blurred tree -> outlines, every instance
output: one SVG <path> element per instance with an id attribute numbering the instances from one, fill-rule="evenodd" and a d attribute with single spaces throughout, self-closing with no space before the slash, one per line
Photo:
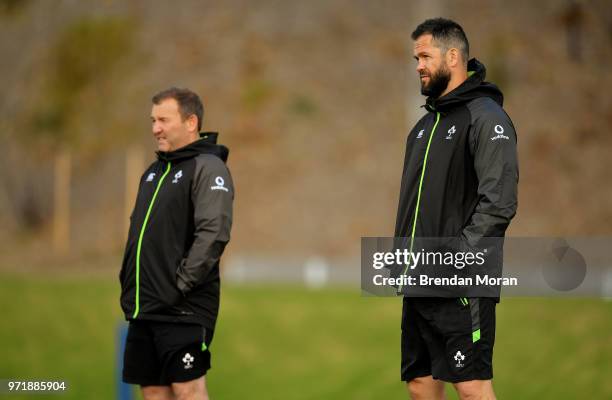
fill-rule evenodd
<path id="1" fill-rule="evenodd" d="M 509 46 L 505 35 L 500 34 L 490 36 L 486 49 L 486 59 L 485 63 L 487 70 L 486 80 L 496 84 L 505 94 L 507 97 L 509 91 L 512 87 L 509 81 L 508 66 L 509 64 L 507 55 Z"/>
<path id="2" fill-rule="evenodd" d="M 574 0 L 569 0 L 564 10 L 561 19 L 563 25 L 566 32 L 566 38 L 568 58 L 576 62 L 582 62 L 582 36 L 584 17 L 584 13 L 581 4 Z"/>
<path id="3" fill-rule="evenodd" d="M 23 9 L 27 4 L 30 0 L 0 0 L 0 15 L 13 15 Z"/>
<path id="4" fill-rule="evenodd" d="M 31 139 L 37 140 L 39 136 L 49 136 L 57 146 L 76 146 L 83 135 L 71 127 L 72 121 L 84 105 L 80 103 L 80 97 L 85 89 L 108 76 L 119 59 L 129 51 L 131 31 L 128 21 L 114 18 L 91 18 L 78 21 L 66 29 L 51 52 L 49 78 L 39 109 L 34 113 Z"/>
<path id="5" fill-rule="evenodd" d="M 16 221 L 22 228 L 36 228 L 43 225 L 49 218 L 49 203 L 53 204 L 53 229 L 56 248 L 66 250 L 69 237 L 70 184 L 73 158 L 71 154 L 76 150 L 81 150 L 86 141 L 105 141 L 103 137 L 95 137 L 82 129 L 82 114 L 93 105 L 85 100 L 92 97 L 88 92 L 104 91 L 104 86 L 109 86 L 114 68 L 119 61 L 129 54 L 132 40 L 133 26 L 125 18 L 97 17 L 79 19 L 64 29 L 46 55 L 45 66 L 41 68 L 42 78 L 36 95 L 31 98 L 29 107 L 20 118 L 22 122 L 16 130 L 28 133 L 15 136 L 17 146 L 12 149 L 12 159 L 21 159 L 34 165 L 18 170 L 10 169 L 4 172 L 9 202 L 13 208 Z M 52 166 L 53 183 L 49 184 L 49 168 L 40 168 L 40 164 Z M 41 194 L 41 187 L 47 192 Z"/>
<path id="6" fill-rule="evenodd" d="M 317 106 L 315 102 L 309 96 L 302 94 L 297 94 L 293 96 L 289 105 L 289 109 L 293 114 L 301 116 L 310 116 L 314 115 L 317 111 Z"/>

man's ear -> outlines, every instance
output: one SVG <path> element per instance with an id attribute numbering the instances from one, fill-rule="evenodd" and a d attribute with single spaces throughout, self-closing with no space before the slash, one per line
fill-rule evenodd
<path id="1" fill-rule="evenodd" d="M 461 63 L 461 58 L 459 52 L 459 50 L 455 48 L 452 48 L 447 51 L 446 56 L 446 61 L 448 66 L 454 68 L 458 67 Z"/>
<path id="2" fill-rule="evenodd" d="M 196 131 L 197 134 L 198 117 L 194 114 L 191 114 L 187 119 L 186 121 L 187 125 L 189 131 Z"/>

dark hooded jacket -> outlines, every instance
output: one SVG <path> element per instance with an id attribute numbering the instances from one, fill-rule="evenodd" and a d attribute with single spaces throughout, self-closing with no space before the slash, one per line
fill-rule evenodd
<path id="1" fill-rule="evenodd" d="M 517 141 L 515 130 L 511 120 L 503 109 L 503 95 L 495 85 L 484 81 L 486 72 L 484 65 L 472 58 L 468 64 L 468 79 L 448 94 L 436 99 L 428 98 L 425 107 L 428 111 L 413 128 L 407 139 L 395 233 L 395 237 L 409 238 L 457 238 L 458 242 L 470 248 L 478 247 L 483 238 L 504 237 L 507 228 L 517 209 L 518 164 L 516 147 Z"/>
<path id="2" fill-rule="evenodd" d="M 157 152 L 157 159 L 143 174 L 133 212 L 120 276 L 121 288 L 121 306 L 128 320 L 136 319 L 194 323 L 213 329 L 218 315 L 220 283 L 219 276 L 219 260 L 230 237 L 234 191 L 231 175 L 225 164 L 229 151 L 225 146 L 217 145 L 217 133 L 200 133 L 201 139 L 172 152 Z"/>

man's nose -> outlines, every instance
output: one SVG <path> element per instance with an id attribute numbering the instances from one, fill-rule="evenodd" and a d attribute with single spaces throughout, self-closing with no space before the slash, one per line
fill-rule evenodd
<path id="1" fill-rule="evenodd" d="M 162 128 L 161 128 L 160 124 L 156 123 L 153 123 L 152 127 L 152 131 L 154 135 L 156 135 L 162 132 Z"/>
<path id="2" fill-rule="evenodd" d="M 424 64 L 424 63 L 420 61 L 417 63 L 416 70 L 420 75 L 425 69 Z"/>

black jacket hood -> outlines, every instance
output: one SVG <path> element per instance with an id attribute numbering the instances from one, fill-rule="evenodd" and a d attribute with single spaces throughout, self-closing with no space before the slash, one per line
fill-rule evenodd
<path id="1" fill-rule="evenodd" d="M 229 149 L 225 146 L 217 144 L 218 132 L 200 132 L 200 139 L 188 145 L 171 152 L 156 152 L 158 159 L 167 162 L 174 162 L 195 157 L 200 154 L 212 154 L 223 160 L 224 163 L 228 161 Z"/>
<path id="2" fill-rule="evenodd" d="M 429 97 L 426 101 L 425 107 L 428 111 L 435 112 L 437 111 L 444 112 L 459 105 L 466 103 L 476 98 L 485 97 L 490 97 L 501 106 L 503 106 L 503 94 L 497 86 L 491 83 L 484 81 L 486 74 L 486 69 L 484 65 L 473 57 L 468 62 L 468 78 L 460 85 L 452 91 L 441 97 L 436 99 Z"/>

